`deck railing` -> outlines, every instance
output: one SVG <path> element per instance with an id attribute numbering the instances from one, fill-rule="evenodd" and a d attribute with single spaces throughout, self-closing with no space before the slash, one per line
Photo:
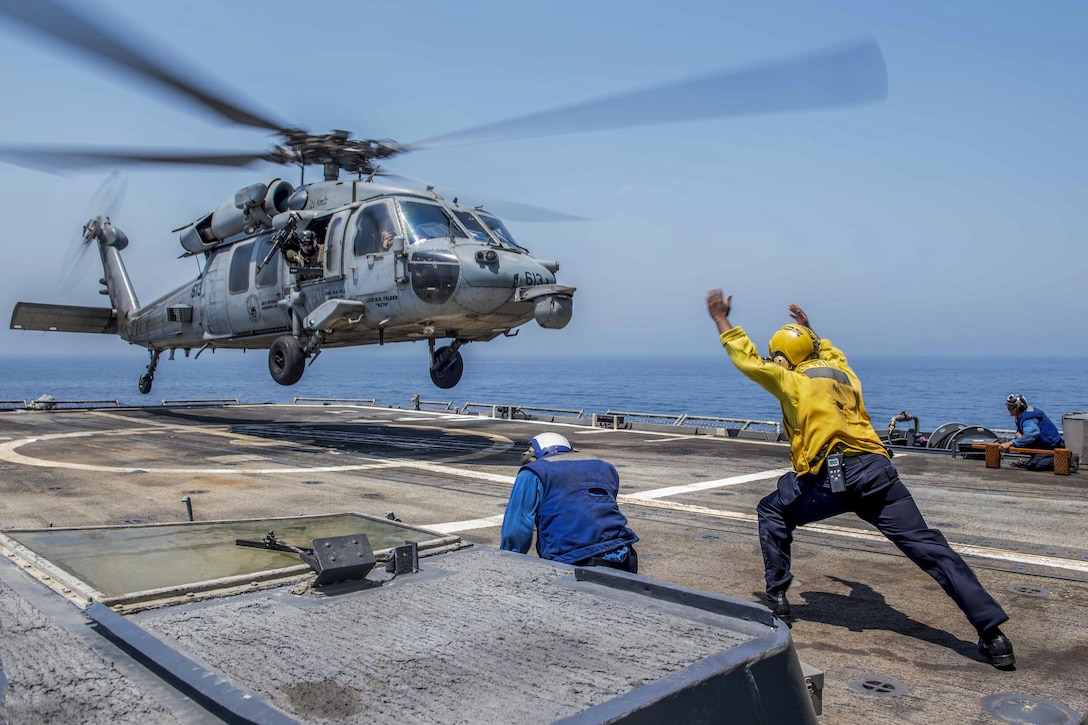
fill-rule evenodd
<path id="1" fill-rule="evenodd" d="M 604 414 L 596 416 L 599 425 L 603 424 L 607 427 L 623 427 L 625 423 L 640 422 L 663 424 L 679 427 L 692 427 L 722 429 L 728 434 L 736 435 L 741 432 L 755 432 L 781 436 L 781 422 L 686 414 L 670 414 L 647 412 L 616 411 L 610 409 Z"/>
<path id="2" fill-rule="evenodd" d="M 295 397 L 292 402 L 295 404 L 316 404 L 325 405 L 336 404 L 365 405 L 372 406 L 376 405 L 376 399 L 346 398 L 320 397 Z"/>

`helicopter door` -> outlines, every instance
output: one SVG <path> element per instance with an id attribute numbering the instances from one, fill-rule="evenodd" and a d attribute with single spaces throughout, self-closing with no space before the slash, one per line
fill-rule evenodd
<path id="1" fill-rule="evenodd" d="M 324 265 L 325 271 L 324 275 L 326 279 L 339 278 L 343 275 L 343 259 L 344 253 L 343 248 L 344 232 L 350 211 L 343 211 L 334 215 L 328 226 L 324 248 L 325 256 Z"/>
<path id="2" fill-rule="evenodd" d="M 220 249 L 213 252 L 207 263 L 200 285 L 198 295 L 202 311 L 201 317 L 206 335 L 217 336 L 227 336 L 230 332 L 227 316 L 226 277 L 230 256 L 229 249 Z"/>
<path id="3" fill-rule="evenodd" d="M 229 328 L 232 333 L 236 334 L 250 332 L 260 320 L 260 310 L 252 279 L 252 260 L 255 244 L 252 242 L 233 245 L 227 277 L 227 296 L 226 303 Z"/>
<path id="4" fill-rule="evenodd" d="M 281 252 L 273 243 L 271 234 L 258 239 L 254 251 L 253 261 L 254 285 L 257 309 L 257 320 L 253 322 L 253 314 L 250 310 L 250 322 L 258 331 L 282 331 L 290 328 L 290 317 L 277 303 L 287 292 L 286 260 Z"/>
<path id="5" fill-rule="evenodd" d="M 390 304 L 398 299 L 393 241 L 398 234 L 393 207 L 389 201 L 383 200 L 371 203 L 358 209 L 350 220 L 345 238 L 346 245 L 351 249 L 351 274 L 350 283 L 354 297 L 361 299 L 366 304 L 365 318 L 368 325 L 373 327 L 393 316 Z"/>

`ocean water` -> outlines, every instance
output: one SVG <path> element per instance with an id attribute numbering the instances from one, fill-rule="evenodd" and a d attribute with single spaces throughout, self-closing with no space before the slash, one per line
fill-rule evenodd
<path id="1" fill-rule="evenodd" d="M 116 400 L 123 405 L 160 405 L 163 400 L 236 399 L 242 402 L 290 402 L 296 397 L 375 399 L 379 405 L 409 407 L 413 396 L 458 407 L 471 403 L 582 410 L 587 415 L 608 410 L 673 415 L 686 414 L 773 421 L 781 418 L 775 399 L 735 370 L 725 355 L 673 357 L 549 357 L 540 359 L 496 356 L 483 349 L 465 348 L 465 373 L 460 384 L 449 391 L 436 388 L 428 378 L 426 349 L 420 346 L 416 355 L 376 348 L 325 350 L 295 386 L 281 387 L 268 377 L 266 352 L 223 350 L 193 358 L 161 359 L 151 394 L 142 396 L 135 387 L 148 359 L 142 350 L 106 357 L 66 356 L 38 358 L 0 356 L 0 401 L 30 401 L 47 394 L 58 400 Z M 1060 425 L 1063 413 L 1088 411 L 1088 360 L 1078 358 L 854 357 L 849 360 L 862 381 L 864 397 L 875 428 L 884 429 L 893 415 L 905 410 L 918 417 L 924 431 L 952 421 L 1006 431 L 1014 426 L 1003 405 L 1007 394 L 1018 391 Z"/>

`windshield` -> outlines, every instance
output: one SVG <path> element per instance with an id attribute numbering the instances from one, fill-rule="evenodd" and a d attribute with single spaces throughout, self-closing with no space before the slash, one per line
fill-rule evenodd
<path id="1" fill-rule="evenodd" d="M 490 237 L 479 220 L 467 211 L 456 211 L 455 214 L 460 222 L 468 229 L 473 238 L 479 241 L 486 242 L 492 241 Z"/>
<path id="2" fill-rule="evenodd" d="M 501 243 L 514 249 L 524 252 L 528 251 L 514 240 L 513 236 L 501 221 L 496 217 L 487 212 L 477 211 L 479 217 Z"/>
<path id="3" fill-rule="evenodd" d="M 409 232 L 409 242 L 412 243 L 433 238 L 468 238 L 464 231 L 447 213 L 443 208 L 437 205 L 423 202 L 401 200 L 400 204 Z"/>

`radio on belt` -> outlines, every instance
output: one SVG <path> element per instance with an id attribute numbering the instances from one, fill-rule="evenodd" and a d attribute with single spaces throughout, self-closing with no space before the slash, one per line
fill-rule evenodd
<path id="1" fill-rule="evenodd" d="M 845 478 L 843 466 L 843 458 L 842 454 L 836 453 L 827 456 L 825 460 L 831 491 L 834 493 L 842 493 L 846 491 Z"/>

